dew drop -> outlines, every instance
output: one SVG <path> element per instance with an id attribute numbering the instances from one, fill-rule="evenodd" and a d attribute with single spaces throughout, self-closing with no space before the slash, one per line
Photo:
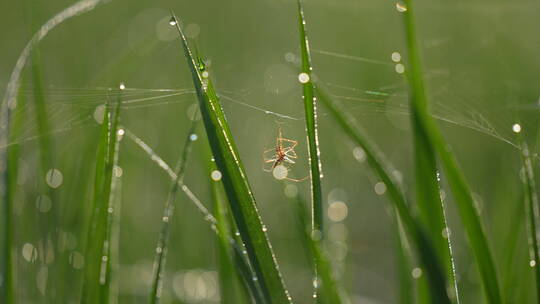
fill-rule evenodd
<path id="1" fill-rule="evenodd" d="M 207 78 L 209 77 L 209 72 L 207 71 L 203 71 L 201 75 L 202 77 L 206 79 Z"/>
<path id="2" fill-rule="evenodd" d="M 197 134 L 191 134 L 190 137 L 191 142 L 192 141 L 196 141 L 198 138 Z"/>
<path id="3" fill-rule="evenodd" d="M 515 134 L 516 133 L 520 133 L 522 129 L 520 124 L 516 123 L 512 126 L 512 129 Z"/>
<path id="4" fill-rule="evenodd" d="M 397 2 L 396 3 L 396 8 L 398 12 L 403 13 L 401 12 L 406 12 L 407 10 L 407 8 L 404 3 L 403 3 L 399 1 Z"/>
<path id="5" fill-rule="evenodd" d="M 282 180 L 286 178 L 288 174 L 288 170 L 285 166 L 281 165 L 279 165 L 275 167 L 272 172 L 274 178 L 278 180 Z"/>
<path id="6" fill-rule="evenodd" d="M 156 247 L 156 251 L 155 249 L 156 253 L 160 254 L 161 252 L 162 254 L 162 248 L 160 247 Z"/>
<path id="7" fill-rule="evenodd" d="M 401 55 L 400 53 L 396 51 L 391 54 L 391 57 L 392 61 L 396 62 L 397 63 L 401 61 Z"/>
<path id="8" fill-rule="evenodd" d="M 174 17 L 171 17 L 170 21 L 169 19 L 169 25 L 174 26 L 178 23 L 177 22 L 175 18 Z"/>
<path id="9" fill-rule="evenodd" d="M 109 214 L 112 214 L 114 211 L 115 210 L 111 207 L 110 206 L 107 210 Z"/>
<path id="10" fill-rule="evenodd" d="M 298 189 L 296 185 L 292 184 L 289 184 L 285 186 L 284 191 L 285 196 L 289 197 L 287 198 L 292 198 L 296 197 L 298 193 Z"/>
<path id="11" fill-rule="evenodd" d="M 125 84 L 124 83 L 120 83 L 119 88 L 121 90 L 125 90 L 126 88 Z"/>
<path id="12" fill-rule="evenodd" d="M 63 180 L 63 176 L 61 172 L 58 169 L 52 168 L 46 173 L 46 181 L 50 188 L 57 188 L 62 184 Z"/>
<path id="13" fill-rule="evenodd" d="M 379 195 L 383 195 L 386 191 L 387 189 L 386 185 L 382 182 L 379 182 L 375 184 L 374 189 L 375 193 Z"/>
<path id="14" fill-rule="evenodd" d="M 401 74 L 403 74 L 405 70 L 405 66 L 403 64 L 399 63 L 395 65 L 395 69 L 396 73 Z"/>
<path id="15" fill-rule="evenodd" d="M 117 130 L 117 135 L 119 138 L 117 139 L 121 140 L 121 139 L 125 134 L 125 130 L 122 128 L 121 128 Z"/>
<path id="16" fill-rule="evenodd" d="M 116 165 L 113 169 L 113 172 L 114 176 L 118 178 L 122 176 L 123 174 L 123 169 L 121 167 L 117 166 Z"/>
<path id="17" fill-rule="evenodd" d="M 211 172 L 211 176 L 212 180 L 216 181 L 220 181 L 222 177 L 222 173 L 218 170 L 215 170 Z"/>
<path id="18" fill-rule="evenodd" d="M 347 217 L 348 213 L 348 208 L 346 204 L 340 201 L 335 201 L 330 204 L 327 210 L 327 214 L 330 220 L 334 222 L 340 222 L 344 220 Z"/>
<path id="19" fill-rule="evenodd" d="M 32 263 L 36 261 L 37 257 L 37 248 L 33 245 L 30 243 L 25 243 L 22 247 L 22 255 L 25 260 Z"/>
<path id="20" fill-rule="evenodd" d="M 417 267 L 412 270 L 411 274 L 414 279 L 417 279 L 421 277 L 422 275 L 422 269 Z"/>
<path id="21" fill-rule="evenodd" d="M 530 268 L 531 267 L 535 267 L 536 265 L 536 261 L 534 260 L 530 260 L 529 263 Z"/>
<path id="22" fill-rule="evenodd" d="M 162 221 L 166 223 L 169 222 L 169 217 L 168 216 L 164 216 L 162 219 Z"/>
<path id="23" fill-rule="evenodd" d="M 353 155 L 356 160 L 360 162 L 361 162 L 365 161 L 366 157 L 365 151 L 360 147 L 355 147 L 353 150 Z"/>
<path id="24" fill-rule="evenodd" d="M 299 82 L 304 84 L 309 82 L 310 81 L 310 77 L 309 74 L 303 72 L 298 75 L 298 78 Z"/>
<path id="25" fill-rule="evenodd" d="M 96 107 L 93 114 L 94 119 L 98 124 L 102 124 L 104 119 L 105 111 L 105 105 L 100 105 Z"/>
<path id="26" fill-rule="evenodd" d="M 268 231 L 267 230 L 267 227 L 263 225 L 262 230 L 264 232 Z"/>

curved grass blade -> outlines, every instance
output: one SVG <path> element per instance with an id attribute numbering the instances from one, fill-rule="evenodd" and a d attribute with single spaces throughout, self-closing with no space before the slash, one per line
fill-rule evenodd
<path id="1" fill-rule="evenodd" d="M 110 299 L 109 295 L 110 287 L 110 266 L 109 235 L 111 219 L 114 215 L 110 211 L 113 194 L 115 185 L 113 177 L 114 167 L 118 160 L 118 154 L 119 144 L 117 134 L 120 111 L 121 98 L 119 94 L 113 108 L 106 107 L 100 138 L 98 145 L 94 191 L 94 195 L 91 218 L 86 243 L 84 277 L 81 303 L 108 303 Z"/>
<path id="2" fill-rule="evenodd" d="M 407 0 L 405 9 L 403 13 L 404 16 L 409 63 L 407 75 L 409 80 L 411 99 L 411 110 L 418 120 L 418 127 L 424 131 L 432 146 L 438 153 L 445 171 L 456 202 L 461 219 L 467 233 L 470 245 L 473 251 L 488 301 L 493 304 L 501 303 L 501 298 L 497 275 L 491 252 L 477 212 L 474 206 L 474 201 L 465 179 L 438 128 L 434 120 L 429 114 L 428 105 L 423 78 L 419 51 L 417 42 L 413 11 L 412 0 Z"/>
<path id="3" fill-rule="evenodd" d="M 252 193 L 232 135 L 212 83 L 209 79 L 204 64 L 201 60 L 197 62 L 190 49 L 175 16 L 172 16 L 180 36 L 185 56 L 193 78 L 206 131 L 218 169 L 222 172 L 224 186 L 236 224 L 246 248 L 250 262 L 257 275 L 255 279 L 259 282 L 265 296 L 270 303 L 290 303 L 290 297 L 285 287 L 259 214 L 256 207 L 256 203 Z"/>
<path id="4" fill-rule="evenodd" d="M 433 303 L 451 303 L 447 294 L 445 277 L 443 268 L 439 260 L 432 244 L 418 222 L 411 213 L 406 198 L 393 174 L 389 163 L 375 145 L 364 135 L 365 133 L 356 122 L 352 116 L 346 112 L 339 102 L 330 98 L 321 87 L 318 82 L 315 87 L 315 91 L 319 99 L 327 108 L 343 130 L 350 138 L 364 150 L 368 163 L 374 172 L 387 187 L 387 191 L 390 201 L 395 207 L 406 232 L 415 248 L 418 255 L 427 273 Z"/>
<path id="5" fill-rule="evenodd" d="M 312 69 L 308 38 L 306 34 L 304 12 L 301 0 L 298 0 L 298 15 L 300 38 L 301 56 L 302 60 L 301 69 L 301 73 L 298 80 L 303 84 L 303 94 L 306 125 L 306 130 L 308 142 L 309 160 L 310 172 L 312 215 L 312 229 L 319 232 L 322 237 L 323 233 L 323 214 L 321 182 L 321 167 L 317 125 L 317 117 L 316 100 L 314 94 L 314 89 L 312 79 Z"/>
<path id="6" fill-rule="evenodd" d="M 170 231 L 170 225 L 174 212 L 174 207 L 173 203 L 176 198 L 179 188 L 179 184 L 183 179 L 188 158 L 192 148 L 193 141 L 191 136 L 195 131 L 197 124 L 196 120 L 193 119 L 184 143 L 183 150 L 176 166 L 175 173 L 176 177 L 171 183 L 170 189 L 168 193 L 164 208 L 160 233 L 156 247 L 156 254 L 154 260 L 152 282 L 150 297 L 150 303 L 155 304 L 160 302 L 164 276 Z"/>
<path id="7" fill-rule="evenodd" d="M 50 19 L 44 24 L 39 29 L 28 42 L 22 51 L 11 73 L 4 96 L 0 105 L 0 147 L 6 147 L 9 142 L 10 132 L 11 111 L 17 106 L 17 97 L 21 83 L 21 77 L 23 70 L 27 63 L 34 47 L 53 29 L 67 20 L 73 17 L 90 11 L 103 2 L 108 0 L 81 0 L 63 10 Z M 0 279 L 6 282 L 3 286 L 0 296 L 4 303 L 11 303 L 13 288 L 10 276 L 10 269 L 13 265 L 7 265 L 10 261 L 10 249 L 11 231 L 12 227 L 8 227 L 4 230 L 3 242 L 0 247 L 3 256 L 2 263 L 0 270 Z M 0 166 L 0 210 L 2 210 L 2 222 L 6 225 L 11 225 L 12 221 L 9 217 L 10 208 L 8 200 L 11 194 L 8 193 L 11 186 L 9 183 L 10 179 L 9 165 Z M 8 149 L 2 148 L 0 151 L 0 163 L 9 164 Z"/>
<path id="8" fill-rule="evenodd" d="M 530 260 L 529 264 L 532 268 L 535 274 L 535 285 L 536 289 L 537 303 L 540 303 L 540 254 L 539 250 L 538 229 L 537 225 L 539 224 L 540 218 L 539 203 L 536 189 L 533 162 L 528 146 L 524 140 L 520 137 L 519 140 L 521 148 L 521 153 L 524 172 L 525 197 L 528 222 L 529 235 L 529 246 Z"/>

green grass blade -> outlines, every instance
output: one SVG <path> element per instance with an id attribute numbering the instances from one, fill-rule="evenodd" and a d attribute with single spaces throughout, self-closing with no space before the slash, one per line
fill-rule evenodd
<path id="1" fill-rule="evenodd" d="M 455 160 L 440 132 L 434 120 L 429 114 L 428 105 L 423 78 L 419 51 L 417 42 L 413 11 L 412 0 L 407 0 L 406 5 L 406 10 L 403 12 L 404 16 L 409 60 L 408 65 L 409 70 L 407 73 L 409 81 L 413 115 L 416 115 L 419 122 L 419 127 L 423 129 L 433 147 L 438 153 L 444 168 L 456 202 L 461 219 L 466 231 L 480 274 L 486 295 L 489 302 L 495 304 L 501 303 L 501 299 L 497 275 L 491 252 L 477 212 L 474 206 L 474 200 L 463 175 L 459 169 Z"/>
<path id="2" fill-rule="evenodd" d="M 173 203 L 176 198 L 179 187 L 179 181 L 182 181 L 184 176 L 188 158 L 192 148 L 193 141 L 191 136 L 195 131 L 197 124 L 196 120 L 192 120 L 192 122 L 185 140 L 182 153 L 177 164 L 175 173 L 176 177 L 171 183 L 170 189 L 168 193 L 164 208 L 161 227 L 156 248 L 156 254 L 154 258 L 154 266 L 150 296 L 150 303 L 155 304 L 160 302 L 164 276 L 170 231 L 170 225 L 174 212 L 174 207 Z"/>
<path id="3" fill-rule="evenodd" d="M 221 303 L 228 304 L 245 303 L 245 296 L 248 292 L 255 303 L 264 303 L 259 286 L 252 280 L 253 274 L 243 258 L 237 244 L 232 235 L 232 224 L 230 220 L 230 216 L 222 183 L 219 181 L 211 181 L 212 195 L 214 202 L 217 224 L 216 223 L 217 230 L 218 264 L 221 299 Z M 238 279 L 243 279 L 243 290 L 238 289 Z M 215 162 L 211 162 L 209 172 L 216 170 Z M 238 266 L 238 272 L 235 266 L 235 261 Z"/>
<path id="4" fill-rule="evenodd" d="M 119 145 L 117 134 L 120 111 L 121 98 L 120 94 L 112 110 L 107 108 L 103 121 L 101 134 L 98 145 L 92 213 L 86 241 L 85 263 L 82 296 L 82 303 L 109 303 L 110 273 L 110 268 L 108 238 L 110 228 L 111 218 L 114 214 L 109 212 L 111 205 L 111 194 L 114 193 L 113 173 L 114 167 L 118 160 L 118 153 Z"/>
<path id="5" fill-rule="evenodd" d="M 365 133 L 356 122 L 354 118 L 349 114 L 345 110 L 339 102 L 330 98 L 328 94 L 322 89 L 320 83 L 317 83 L 315 87 L 316 93 L 319 99 L 330 111 L 330 115 L 332 115 L 346 134 L 365 151 L 368 163 L 374 172 L 387 187 L 387 191 L 390 201 L 396 209 L 400 219 L 412 243 L 415 247 L 421 261 L 426 270 L 429 281 L 433 301 L 437 303 L 450 303 L 447 293 L 444 269 L 439 260 L 432 244 L 418 222 L 413 216 L 408 206 L 407 199 L 400 189 L 399 184 L 391 172 L 393 172 L 385 158 L 375 145 L 364 135 Z"/>
<path id="6" fill-rule="evenodd" d="M 321 177 L 322 173 L 321 170 L 320 153 L 318 140 L 316 100 L 314 94 L 314 89 L 312 79 L 312 69 L 308 38 L 306 34 L 306 25 L 303 8 L 301 0 L 298 0 L 298 15 L 300 38 L 301 56 L 302 60 L 301 69 L 301 73 L 298 78 L 303 85 L 303 94 L 306 125 L 306 130 L 308 142 L 309 160 L 310 172 L 312 215 L 312 230 L 319 231 L 322 236 L 323 233 L 323 223 L 324 215 L 322 203 Z"/>
<path id="7" fill-rule="evenodd" d="M 310 258 L 314 261 L 317 273 L 317 276 L 313 285 L 317 285 L 315 297 L 318 297 L 318 301 L 323 301 L 323 303 L 339 304 L 344 302 L 338 285 L 333 275 L 331 263 L 323 247 L 323 241 L 319 238 L 313 238 L 308 227 L 308 213 L 305 207 L 305 202 L 298 195 L 295 201 L 296 216 L 299 223 L 298 227 L 299 227 L 303 242 L 305 242 L 309 253 Z"/>
<path id="8" fill-rule="evenodd" d="M 528 218 L 530 262 L 528 263 L 531 265 L 535 275 L 535 284 L 537 299 L 537 303 L 540 303 L 540 254 L 538 246 L 539 241 L 538 238 L 538 225 L 540 218 L 538 195 L 536 189 L 533 162 L 528 146 L 522 138 L 519 138 L 521 149 L 521 153 L 524 172 L 524 178 L 527 218 Z"/>
<path id="9" fill-rule="evenodd" d="M 433 243 L 441 264 L 445 267 L 447 280 L 454 290 L 456 299 L 458 295 L 457 285 L 455 280 L 454 267 L 450 241 L 443 203 L 441 199 L 438 173 L 435 152 L 425 132 L 421 126 L 417 116 L 413 113 L 411 116 L 414 133 L 415 162 L 416 200 L 421 220 L 429 236 Z"/>
<path id="10" fill-rule="evenodd" d="M 16 303 L 16 296 L 14 274 L 15 266 L 13 254 L 15 245 L 14 240 L 14 229 L 13 207 L 17 183 L 19 164 L 19 159 L 21 147 L 17 142 L 22 132 L 22 128 L 23 124 L 26 120 L 26 96 L 24 93 L 24 82 L 19 90 L 18 103 L 21 110 L 15 115 L 10 122 L 10 127 L 9 142 L 15 143 L 7 147 L 7 157 L 8 161 L 7 168 L 7 184 L 9 188 L 6 193 L 6 199 L 5 210 L 1 211 L 2 217 L 0 220 L 3 228 L 2 243 L 5 246 L 0 253 L 2 256 L 2 262 L 0 266 L 0 271 L 3 275 L 3 279 L 2 288 L 0 288 L 0 296 L 7 303 Z"/>
<path id="11" fill-rule="evenodd" d="M 207 134 L 217 166 L 223 177 L 223 182 L 234 218 L 246 248 L 250 262 L 257 275 L 256 279 L 258 280 L 267 299 L 272 303 L 290 303 L 290 298 L 284 284 L 262 222 L 256 207 L 256 203 L 250 187 L 233 138 L 211 81 L 207 78 L 203 77 L 202 72 L 207 72 L 201 61 L 197 63 L 188 45 L 182 30 L 174 17 L 181 40 L 187 62 L 192 74 L 194 84 L 197 94 L 201 111 Z"/>
<path id="12" fill-rule="evenodd" d="M 412 263 L 412 255 L 408 240 L 399 219 L 399 215 L 394 207 L 395 220 L 394 223 L 396 246 L 398 267 L 399 289 L 399 304 L 410 304 L 414 303 L 414 298 L 413 294 L 414 286 L 411 275 Z"/>

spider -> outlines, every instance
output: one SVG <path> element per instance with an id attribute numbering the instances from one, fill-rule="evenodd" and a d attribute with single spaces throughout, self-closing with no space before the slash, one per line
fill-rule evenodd
<path id="1" fill-rule="evenodd" d="M 289 139 L 282 137 L 281 127 L 278 132 L 278 136 L 276 139 L 276 144 L 275 148 L 269 149 L 264 151 L 263 154 L 264 163 L 266 164 L 270 163 L 273 165 L 268 169 L 263 167 L 263 170 L 267 172 L 273 172 L 275 177 L 278 179 L 286 179 L 292 181 L 298 182 L 307 179 L 307 177 L 300 179 L 296 179 L 288 177 L 287 176 L 289 169 L 285 164 L 295 164 L 295 161 L 298 157 L 294 149 L 298 145 L 297 141 Z M 271 152 L 274 153 L 268 158 L 264 156 Z M 283 172 L 274 172 L 279 169 Z"/>

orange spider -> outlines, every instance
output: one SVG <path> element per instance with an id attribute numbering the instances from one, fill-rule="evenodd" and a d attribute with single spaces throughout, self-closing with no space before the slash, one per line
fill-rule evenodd
<path id="1" fill-rule="evenodd" d="M 278 132 L 278 136 L 276 139 L 276 144 L 275 148 L 266 150 L 263 153 L 264 164 L 272 163 L 271 167 L 267 169 L 263 167 L 263 170 L 267 172 L 272 172 L 280 165 L 284 167 L 288 173 L 289 168 L 284 164 L 295 164 L 295 161 L 298 157 L 294 149 L 298 145 L 297 141 L 289 139 L 282 137 L 281 127 Z M 303 181 L 308 177 L 301 179 L 296 179 L 290 178 L 285 175 L 282 179 L 285 179 L 293 181 Z M 274 153 L 268 158 L 264 156 L 271 152 Z"/>

